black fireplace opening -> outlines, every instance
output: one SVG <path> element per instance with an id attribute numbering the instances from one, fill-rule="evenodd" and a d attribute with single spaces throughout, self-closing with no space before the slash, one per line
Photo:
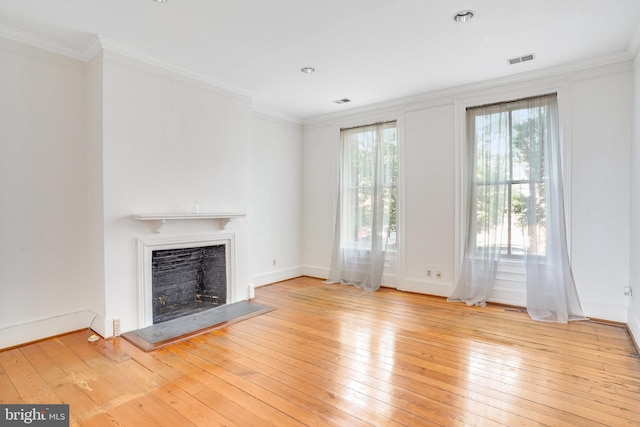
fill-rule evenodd
<path id="1" fill-rule="evenodd" d="M 215 245 L 202 247 L 156 250 L 152 251 L 152 275 L 153 323 L 155 324 L 226 304 L 227 296 L 226 263 L 225 245 Z"/>

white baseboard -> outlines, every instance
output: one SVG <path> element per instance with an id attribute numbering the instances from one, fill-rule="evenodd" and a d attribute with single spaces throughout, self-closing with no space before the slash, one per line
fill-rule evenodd
<path id="1" fill-rule="evenodd" d="M 585 316 L 589 318 L 599 319 L 623 323 L 629 323 L 628 314 L 627 316 L 628 306 L 611 305 L 601 304 L 582 300 L 581 303 Z"/>
<path id="2" fill-rule="evenodd" d="M 496 287 L 493 291 L 491 297 L 488 301 L 496 303 L 509 305 L 522 307 L 526 307 L 526 292 L 507 288 Z"/>
<path id="3" fill-rule="evenodd" d="M 97 314 L 95 321 L 93 322 L 92 329 L 102 337 L 105 338 L 109 338 L 113 336 L 113 317 L 109 318 L 104 318 L 106 317 Z"/>
<path id="4" fill-rule="evenodd" d="M 87 329 L 96 315 L 93 311 L 86 309 L 57 315 L 17 324 L 5 326 L 0 329 L 0 350 L 6 348 L 15 346 L 85 328 Z"/>
<path id="5" fill-rule="evenodd" d="M 303 266 L 303 275 L 306 276 L 321 279 L 327 279 L 329 274 L 329 269 L 324 267 L 308 266 Z M 382 286 L 394 288 L 397 288 L 397 279 L 396 275 L 390 274 L 384 274 L 382 280 Z"/>
<path id="6" fill-rule="evenodd" d="M 258 274 L 252 276 L 253 288 L 258 287 L 277 282 L 293 278 L 302 276 L 304 273 L 304 269 L 301 265 L 289 268 Z"/>
<path id="7" fill-rule="evenodd" d="M 323 279 L 327 279 L 328 278 L 329 270 L 328 268 L 322 267 L 312 266 L 306 265 L 304 266 L 303 267 L 303 275 L 315 278 Z"/>
<path id="8" fill-rule="evenodd" d="M 398 280 L 397 287 L 398 290 L 438 296 L 449 296 L 453 289 L 452 283 L 431 281 L 413 278 L 405 278 L 401 280 Z"/>
<path id="9" fill-rule="evenodd" d="M 398 289 L 404 291 L 412 292 L 430 295 L 446 297 L 450 296 L 456 286 L 452 283 L 433 280 L 427 280 L 412 278 L 406 278 L 399 283 Z M 507 288 L 496 287 L 489 301 L 505 304 L 522 306 L 526 306 L 526 295 L 520 291 Z"/>
<path id="10" fill-rule="evenodd" d="M 639 352 L 640 352 L 640 313 L 636 312 L 632 307 L 631 303 L 628 311 L 627 328 Z"/>
<path id="11" fill-rule="evenodd" d="M 624 323 L 628 323 L 630 332 L 634 335 L 636 342 L 640 342 L 640 313 L 635 313 L 635 318 L 629 309 L 628 317 L 626 307 L 591 303 L 583 301 L 582 305 L 586 316 L 606 320 Z M 431 295 L 447 297 L 452 293 L 455 287 L 453 283 L 415 278 L 397 278 L 395 286 L 398 290 Z M 496 287 L 490 301 L 509 305 L 526 306 L 526 291 L 516 286 L 511 286 L 507 283 L 502 283 Z M 322 279 L 328 278 L 329 268 L 306 265 L 301 268 L 301 274 L 292 275 L 275 280 L 265 282 L 261 284 L 271 283 L 302 275 Z M 268 279 L 267 275 L 254 276 L 254 282 L 258 283 L 257 277 Z"/>

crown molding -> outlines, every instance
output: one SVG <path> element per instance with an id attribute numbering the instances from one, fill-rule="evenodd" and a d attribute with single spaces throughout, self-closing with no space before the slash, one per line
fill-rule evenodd
<path id="1" fill-rule="evenodd" d="M 79 51 L 64 45 L 53 39 L 32 33 L 2 24 L 0 24 L 0 36 L 9 39 L 22 43 L 51 52 L 76 59 L 85 60 L 83 54 Z"/>
<path id="2" fill-rule="evenodd" d="M 529 80 L 562 75 L 632 60 L 635 67 L 640 66 L 640 27 L 630 42 L 626 51 L 618 53 L 576 62 L 546 68 L 453 87 L 440 89 L 429 92 L 367 105 L 337 112 L 329 113 L 308 118 L 299 118 L 258 106 L 252 106 L 254 112 L 303 126 L 318 124 L 355 115 L 363 115 L 414 104 L 429 102 L 439 98 L 445 98 L 469 91 L 487 89 L 499 86 L 518 83 Z M 47 51 L 86 62 L 90 61 L 100 52 L 105 49 L 113 52 L 207 84 L 250 99 L 254 99 L 255 93 L 223 82 L 185 68 L 165 59 L 118 41 L 95 35 L 84 50 L 80 51 L 65 45 L 53 39 L 32 33 L 0 23 L 0 36 Z"/>
<path id="3" fill-rule="evenodd" d="M 213 87 L 221 89 L 242 97 L 252 99 L 255 95 L 254 93 L 209 77 L 203 74 L 192 71 L 175 63 L 122 42 L 100 36 L 97 36 L 97 40 L 92 41 L 84 56 L 88 56 L 96 49 L 95 44 L 98 42 L 102 50 L 107 50 L 120 55 L 182 76 L 194 80 L 201 82 Z"/>
<path id="4" fill-rule="evenodd" d="M 255 114 L 263 116 L 270 119 L 275 119 L 279 121 L 283 121 L 295 125 L 302 125 L 302 120 L 298 117 L 293 116 L 263 107 L 253 104 L 252 105 L 252 110 Z"/>
<path id="5" fill-rule="evenodd" d="M 223 82 L 185 68 L 165 59 L 124 43 L 95 34 L 84 50 L 80 51 L 69 47 L 49 38 L 2 24 L 0 24 L 0 36 L 57 54 L 87 62 L 94 58 L 101 50 L 107 50 L 183 76 L 233 93 L 242 97 L 252 99 L 256 94 L 246 90 Z"/>
<path id="6" fill-rule="evenodd" d="M 99 35 L 95 35 L 82 54 L 85 61 L 89 61 L 93 59 L 97 55 L 102 51 L 102 47 Z"/>
<path id="7" fill-rule="evenodd" d="M 460 85 L 405 97 L 367 105 L 343 111 L 331 113 L 303 119 L 302 123 L 304 127 L 320 125 L 352 116 L 378 113 L 382 111 L 408 107 L 412 105 L 425 104 L 440 104 L 453 97 L 472 92 L 547 78 L 555 78 L 577 73 L 583 71 L 622 64 L 633 59 L 629 52 L 618 53 L 540 69 L 467 84 Z"/>

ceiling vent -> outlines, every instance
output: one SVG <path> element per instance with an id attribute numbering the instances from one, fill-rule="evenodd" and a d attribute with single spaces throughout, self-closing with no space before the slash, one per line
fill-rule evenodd
<path id="1" fill-rule="evenodd" d="M 342 104 L 346 103 L 351 102 L 351 100 L 346 98 L 342 98 L 344 99 L 341 99 L 333 101 L 334 103 L 338 104 Z"/>
<path id="2" fill-rule="evenodd" d="M 535 56 L 532 52 L 532 54 L 530 54 L 519 57 L 508 59 L 508 63 L 511 65 L 532 60 L 536 57 Z"/>

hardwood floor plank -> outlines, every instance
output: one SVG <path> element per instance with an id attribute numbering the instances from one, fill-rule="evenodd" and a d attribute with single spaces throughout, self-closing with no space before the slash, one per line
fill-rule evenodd
<path id="1" fill-rule="evenodd" d="M 164 425 L 157 422 L 144 411 L 142 409 L 137 399 L 129 400 L 119 405 L 114 406 L 108 409 L 107 412 L 118 424 L 129 427 L 147 426 L 151 427 Z"/>
<path id="2" fill-rule="evenodd" d="M 346 397 L 342 399 L 341 393 L 349 393 L 346 387 L 356 385 L 352 378 L 337 379 L 332 376 L 318 377 L 302 368 L 285 363 L 278 357 L 272 357 L 264 353 L 249 349 L 250 343 L 235 343 L 228 339 L 220 339 L 211 335 L 200 339 L 206 340 L 206 346 L 202 346 L 203 351 L 210 358 L 216 357 L 214 353 L 223 349 L 234 362 L 248 369 L 252 367 L 264 374 L 250 379 L 262 384 L 269 384 L 269 389 L 278 389 L 282 395 L 288 395 L 297 400 L 307 402 L 310 411 L 326 418 L 339 425 L 349 425 L 363 418 L 356 418 L 358 412 L 342 407 L 341 403 L 347 401 Z M 410 396 L 402 395 L 402 404 L 398 405 L 399 398 L 392 396 L 385 396 L 389 403 L 397 407 L 407 409 L 423 418 L 420 422 L 424 425 L 432 424 L 437 425 L 457 425 L 455 418 L 443 416 L 423 406 L 415 404 L 414 400 L 421 400 L 422 396 L 414 395 Z M 229 354 L 229 349 L 236 350 Z"/>
<path id="3" fill-rule="evenodd" d="M 356 302 L 344 300 L 345 307 L 351 307 L 344 314 L 359 320 L 360 312 L 367 312 L 372 310 L 378 313 L 384 310 L 386 319 L 402 321 L 409 325 L 417 325 L 426 321 L 435 322 L 435 326 L 448 331 L 454 330 L 459 334 L 481 336 L 486 335 L 483 331 L 495 323 L 496 315 L 507 315 L 509 322 L 502 324 L 500 330 L 493 330 L 491 334 L 483 338 L 489 341 L 504 344 L 521 345 L 531 340 L 530 346 L 547 349 L 555 344 L 559 344 L 563 348 L 570 347 L 566 344 L 575 344 L 575 341 L 567 340 L 566 329 L 562 338 L 557 338 L 550 334 L 554 331 L 555 324 L 544 329 L 536 328 L 525 313 L 509 313 L 502 309 L 495 309 L 487 313 L 483 308 L 461 306 L 466 310 L 464 316 L 474 316 L 473 323 L 464 321 L 465 328 L 448 321 L 447 316 L 455 311 L 439 309 L 434 313 L 430 313 L 424 310 L 418 313 L 409 305 L 400 305 L 390 308 L 389 304 L 380 305 L 376 303 L 377 293 L 366 297 L 362 297 Z M 317 307 L 316 300 L 324 298 L 330 291 L 317 289 L 304 295 L 304 302 L 310 307 Z M 570 346 L 571 350 L 560 350 L 575 358 L 583 353 L 576 353 L 576 350 L 582 350 L 582 346 L 593 349 L 597 349 L 597 343 L 584 343 L 584 341 L 576 341 L 580 344 L 576 349 L 575 345 Z M 575 332 L 568 337 L 576 335 L 577 322 L 562 326 Z M 629 359 L 633 368 L 637 367 L 637 359 L 633 357 Z M 455 307 L 460 305 L 451 303 L 447 305 Z M 531 331 L 526 329 L 531 327 L 535 328 Z M 528 341 L 523 336 L 529 337 Z M 601 351 L 598 356 L 603 356 Z M 468 328 L 470 324 L 473 329 Z M 592 362 L 596 364 L 601 362 Z M 591 359 L 590 355 L 587 359 Z"/>
<path id="4" fill-rule="evenodd" d="M 23 403 L 23 399 L 20 396 L 16 388 L 7 374 L 4 370 L 0 364 L 0 404 L 19 404 Z"/>
<path id="5" fill-rule="evenodd" d="M 209 389 L 215 390 L 218 394 L 240 406 L 243 411 L 253 414 L 253 419 L 255 423 L 263 422 L 270 423 L 277 425 L 300 425 L 299 422 L 259 399 L 255 396 L 244 391 L 223 380 L 215 375 L 215 371 L 202 370 L 198 365 L 199 361 L 182 348 L 179 348 L 187 345 L 183 342 L 167 347 L 163 358 L 175 368 L 181 371 L 192 379 L 202 383 L 204 386 L 198 394 L 202 393 Z"/>
<path id="6" fill-rule="evenodd" d="M 246 410 L 252 412 L 257 416 L 277 425 L 303 425 L 303 421 L 298 421 L 294 415 L 305 416 L 299 412 L 299 408 L 291 404 L 270 391 L 254 387 L 249 382 L 245 381 L 240 377 L 229 372 L 226 368 L 215 365 L 208 361 L 194 355 L 188 350 L 192 343 L 182 343 L 169 349 L 179 358 L 202 370 L 199 374 L 205 383 L 227 398 L 236 396 L 235 402 L 242 406 Z M 244 398 L 240 401 L 238 397 Z"/>
<path id="7" fill-rule="evenodd" d="M 450 322 L 443 325 L 429 328 L 433 332 L 441 332 L 445 337 L 453 331 L 467 340 L 472 337 L 482 338 L 483 344 L 500 344 L 504 347 L 517 348 L 517 344 L 512 341 L 518 339 L 526 343 L 526 339 L 515 337 L 510 341 L 496 340 L 497 333 L 490 336 L 481 331 L 475 332 L 462 331 L 455 325 Z M 543 343 L 534 345 L 539 354 L 543 354 L 550 359 L 550 363 L 558 363 L 558 356 L 550 350 L 548 343 Z M 632 357 L 624 361 L 629 363 L 629 371 L 626 372 L 627 374 L 636 372 L 639 366 L 637 357 Z M 413 333 L 420 333 L 420 329 L 424 330 L 424 327 L 416 326 L 409 320 L 404 319 L 403 327 L 405 327 Z M 603 364 L 600 361 L 586 360 L 586 366 L 592 366 L 597 369 L 602 369 Z M 562 361 L 575 365 L 575 356 L 562 358 Z M 616 361 L 618 368 L 620 365 L 620 361 Z M 441 322 L 442 315 L 439 315 L 439 322 Z M 569 327 L 573 325 L 565 325 Z M 528 350 L 531 348 L 523 348 Z"/>
<path id="8" fill-rule="evenodd" d="M 563 389 L 567 383 L 573 383 L 575 390 L 580 390 L 583 397 L 591 397 L 592 393 L 598 392 L 598 383 L 589 379 L 576 378 L 575 371 L 558 372 L 560 380 L 555 380 L 556 376 L 549 376 L 543 367 L 528 364 L 524 358 L 508 356 L 480 355 L 470 353 L 467 357 L 474 357 L 474 374 L 491 379 L 496 376 L 523 377 L 528 376 L 527 381 L 536 383 L 559 390 Z M 432 348 L 432 344 L 428 346 L 421 346 L 412 343 L 412 340 L 407 337 L 404 344 L 402 354 L 412 359 L 405 358 L 406 362 L 420 365 L 423 359 L 459 370 L 463 367 L 456 361 L 460 355 L 460 351 L 451 351 L 449 345 L 436 348 Z M 274 316 L 263 319 L 262 326 L 279 330 L 291 331 L 295 330 L 293 323 Z M 316 334 L 308 331 L 301 332 L 297 331 L 298 336 L 305 336 L 310 340 L 317 343 L 324 342 L 332 342 L 324 332 L 320 331 Z M 633 402 L 627 399 L 622 399 L 622 402 L 613 402 L 614 406 L 618 404 L 625 406 L 632 405 Z M 601 396 L 611 395 L 610 389 L 601 394 Z M 356 348 L 350 348 L 349 352 L 357 352 Z M 413 333 L 413 339 L 420 334 Z"/>
<path id="9" fill-rule="evenodd" d="M 413 426 L 623 426 L 640 425 L 640 357 L 625 328 L 600 322 L 574 322 L 566 325 L 535 322 L 520 310 L 494 305 L 482 308 L 447 302 L 441 298 L 383 288 L 374 294 L 349 286 L 323 284 L 321 280 L 303 277 L 256 289 L 256 302 L 276 308 L 269 313 L 148 353 L 119 338 L 88 343 L 89 330 L 80 331 L 0 352 L 0 403 L 69 403 L 72 426 L 128 426 L 132 425 L 189 426 L 223 425 L 228 426 Z"/>
<path id="10" fill-rule="evenodd" d="M 119 384 L 129 384 L 126 378 L 118 378 L 111 374 L 111 369 L 117 369 L 117 364 L 108 365 L 97 370 L 82 360 L 72 351 L 57 339 L 39 342 L 37 345 L 41 347 L 46 354 L 68 375 L 70 382 L 77 384 L 84 390 L 88 390 L 88 395 L 96 404 L 100 405 L 106 410 L 112 406 L 117 405 L 131 398 L 131 396 L 124 394 L 128 391 L 120 389 Z M 133 386 L 137 385 L 132 383 L 130 384 Z"/>
<path id="11" fill-rule="evenodd" d="M 366 385 L 372 389 L 372 393 L 376 393 L 376 389 L 384 391 L 396 384 L 395 381 L 388 381 L 391 375 L 385 370 L 380 371 L 374 369 L 366 363 L 360 363 L 356 361 L 349 361 L 345 364 L 342 363 L 343 355 L 336 355 L 326 358 L 316 358 L 317 352 L 305 353 L 299 352 L 295 345 L 288 347 L 279 344 L 275 344 L 270 340 L 262 340 L 261 334 L 244 336 L 235 331 L 231 340 L 236 336 L 245 340 L 241 345 L 246 346 L 253 345 L 257 351 L 270 354 L 274 359 L 287 360 L 292 365 L 286 369 L 292 369 L 291 366 L 298 366 L 301 371 L 296 373 L 296 377 L 304 378 L 305 371 L 320 378 L 326 378 L 359 391 L 362 386 Z M 418 395 L 426 393 L 425 384 L 416 384 L 414 390 Z M 340 360 L 340 370 L 336 369 L 334 360 Z M 435 393 L 441 393 L 438 388 L 431 390 Z M 317 381 L 316 377 L 311 377 L 310 381 Z M 329 385 L 323 382 L 323 388 Z M 446 398 L 455 397 L 451 395 Z"/>
<path id="12" fill-rule="evenodd" d="M 221 425 L 216 421 L 221 420 L 227 421 L 227 425 L 234 426 L 219 413 L 201 401 L 195 396 L 190 394 L 173 384 L 169 384 L 154 391 L 153 396 L 157 398 L 185 418 L 190 422 L 198 426 Z M 167 422 L 163 425 L 170 425 Z"/>
<path id="13" fill-rule="evenodd" d="M 53 359 L 38 346 L 30 346 L 24 348 L 22 351 L 31 364 L 39 373 L 62 403 L 70 404 L 70 413 L 72 404 L 73 408 L 72 417 L 80 419 L 87 418 L 104 411 L 104 408 L 91 399 L 89 395 L 90 392 L 86 383 L 77 382 L 73 376 L 69 376 Z"/>
<path id="14" fill-rule="evenodd" d="M 307 323 L 309 319 L 304 319 L 306 320 L 302 323 Z M 333 326 L 330 326 L 330 328 L 333 328 Z M 269 301 L 272 303 L 273 303 L 273 301 Z M 327 323 L 322 323 L 325 324 Z"/>
<path id="15" fill-rule="evenodd" d="M 123 427 L 124 425 L 114 418 L 109 414 L 105 412 L 101 412 L 93 416 L 79 421 L 79 425 L 85 427 Z"/>
<path id="16" fill-rule="evenodd" d="M 316 367 L 325 372 L 331 369 L 325 366 L 325 360 L 330 360 L 329 364 L 333 365 L 338 364 L 340 369 L 345 372 L 348 384 L 358 390 L 365 382 L 373 385 L 368 394 L 376 394 L 376 386 L 383 390 L 390 384 L 398 385 L 419 395 L 425 393 L 441 401 L 447 401 L 450 410 L 445 414 L 451 414 L 451 408 L 459 407 L 462 412 L 476 410 L 476 415 L 488 417 L 496 422 L 501 423 L 507 421 L 514 422 L 517 418 L 522 425 L 527 425 L 526 417 L 513 413 L 512 406 L 518 407 L 522 406 L 520 413 L 527 413 L 527 417 L 532 417 L 535 409 L 544 414 L 544 407 L 537 408 L 526 400 L 516 401 L 499 400 L 495 399 L 499 394 L 486 389 L 485 383 L 470 388 L 471 383 L 465 381 L 457 382 L 454 378 L 431 371 L 423 370 L 415 375 L 409 371 L 403 370 L 396 376 L 383 366 L 379 366 L 371 360 L 364 362 L 353 358 L 348 352 L 330 357 L 325 357 L 320 350 L 314 350 L 309 353 L 303 354 L 296 350 L 297 344 L 290 347 L 283 347 L 279 344 L 274 344 L 273 339 L 257 341 L 263 334 L 246 337 L 247 341 L 253 340 L 259 347 L 275 349 L 276 358 L 285 358 L 289 353 L 298 361 L 308 361 L 305 369 L 310 370 Z M 540 422 L 544 415 L 539 415 L 536 422 Z M 243 336 L 235 330 L 234 336 Z M 552 416 L 547 421 L 554 420 Z M 361 379 L 362 383 L 357 382 Z"/>
<path id="17" fill-rule="evenodd" d="M 159 425 L 170 425 L 184 427 L 193 427 L 196 425 L 173 408 L 169 407 L 161 400 L 152 394 L 146 394 L 135 400 L 139 410 L 143 411 L 148 416 Z"/>
<path id="18" fill-rule="evenodd" d="M 1 364 L 6 374 L 23 402 L 28 403 L 49 403 L 53 404 L 62 403 L 58 397 L 52 392 L 50 387 L 26 358 L 20 349 L 9 350 L 12 353 L 11 357 L 4 360 Z"/>
<path id="19" fill-rule="evenodd" d="M 172 368 L 160 360 L 151 353 L 146 352 L 138 348 L 124 339 L 118 339 L 118 347 L 123 350 L 127 354 L 142 367 L 148 370 L 149 372 L 158 376 L 169 382 L 178 380 L 184 375 Z"/>
<path id="20" fill-rule="evenodd" d="M 246 349 L 241 353 L 228 352 L 232 345 L 227 339 L 221 344 L 216 344 L 211 337 L 201 337 L 206 344 L 197 348 L 199 354 L 208 360 L 221 359 L 217 350 L 226 349 L 223 364 L 235 372 L 244 373 L 244 378 L 258 385 L 268 384 L 272 386 L 263 388 L 268 389 L 277 388 L 278 394 L 295 396 L 295 401 L 299 402 L 308 401 L 310 405 L 300 405 L 306 410 L 313 414 L 315 418 L 321 417 L 342 418 L 347 414 L 341 411 L 337 411 L 314 397 L 314 393 L 311 389 L 287 374 L 286 370 L 276 371 L 265 365 L 259 360 L 245 358 Z M 397 412 L 393 420 L 401 422 L 406 415 Z M 324 390 L 315 387 L 315 395 L 321 395 Z M 415 422 L 427 423 L 424 419 L 416 419 Z M 383 401 L 379 406 L 385 406 L 387 402 Z M 350 423 L 355 421 L 349 418 Z M 305 390 L 306 394 L 300 391 Z"/>

